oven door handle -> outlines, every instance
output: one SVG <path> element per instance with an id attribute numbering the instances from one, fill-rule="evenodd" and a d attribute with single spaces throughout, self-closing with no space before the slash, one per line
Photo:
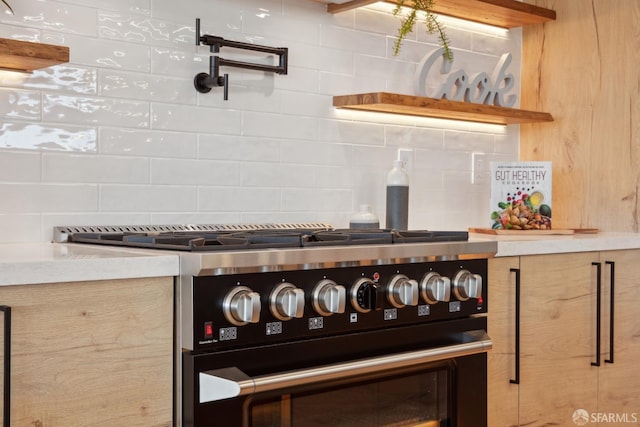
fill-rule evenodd
<path id="1" fill-rule="evenodd" d="M 492 342 L 485 330 L 463 332 L 461 343 L 423 350 L 399 353 L 385 356 L 364 359 L 299 370 L 260 376 L 250 377 L 236 367 L 232 367 L 208 371 L 199 373 L 199 402 L 204 403 L 217 401 L 225 399 L 326 381 L 352 377 L 372 373 L 410 367 L 432 362 L 486 352 L 492 348 Z"/>

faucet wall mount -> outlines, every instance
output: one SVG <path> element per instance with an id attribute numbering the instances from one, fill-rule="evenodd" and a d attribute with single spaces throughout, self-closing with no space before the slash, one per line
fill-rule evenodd
<path id="1" fill-rule="evenodd" d="M 288 71 L 288 48 L 277 48 L 241 42 L 226 40 L 222 37 L 206 34 L 200 35 L 200 19 L 196 17 L 196 47 L 202 44 L 210 46 L 210 51 L 212 54 L 209 58 L 209 73 L 200 73 L 195 76 L 194 81 L 194 85 L 197 91 L 201 93 L 209 93 L 213 87 L 224 87 L 224 100 L 228 100 L 229 77 L 228 74 L 220 75 L 220 67 L 224 66 L 256 70 L 286 75 Z M 261 52 L 278 55 L 279 59 L 279 65 L 268 65 L 231 60 L 226 59 L 219 57 L 220 48 L 225 47 Z"/>

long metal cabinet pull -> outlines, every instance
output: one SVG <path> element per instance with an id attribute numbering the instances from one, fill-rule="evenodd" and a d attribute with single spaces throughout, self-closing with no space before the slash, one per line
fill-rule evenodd
<path id="1" fill-rule="evenodd" d="M 610 310 L 609 341 L 610 339 L 609 348 L 609 358 L 604 360 L 605 363 L 614 363 L 614 310 L 615 302 L 614 304 L 615 286 L 615 262 L 611 261 L 606 261 L 605 264 L 610 266 Z"/>
<path id="2" fill-rule="evenodd" d="M 520 384 L 520 308 L 521 304 L 520 283 L 520 269 L 513 268 L 509 270 L 515 274 L 515 379 L 510 379 L 510 383 L 515 384 Z"/>
<path id="3" fill-rule="evenodd" d="M 3 394 L 3 427 L 10 427 L 10 411 L 11 407 L 10 402 L 11 387 L 10 383 L 11 371 L 11 306 L 0 305 L 0 309 L 4 314 L 4 370 L 3 375 L 4 379 Z"/>
<path id="4" fill-rule="evenodd" d="M 596 287 L 597 285 L 596 305 L 597 303 L 596 312 L 596 362 L 591 362 L 591 365 L 599 367 L 601 365 L 600 361 L 601 357 L 601 291 L 602 283 L 601 276 L 602 268 L 601 263 L 597 262 L 592 262 L 592 266 L 596 266 L 597 276 Z"/>
<path id="5" fill-rule="evenodd" d="M 276 390 L 280 390 L 302 385 L 307 385 L 329 380 L 353 377 L 365 374 L 421 365 L 427 363 L 486 352 L 492 348 L 492 342 L 484 330 L 465 332 L 461 343 L 441 347 L 345 362 L 312 368 L 253 377 L 250 377 L 236 367 L 232 367 L 203 372 L 199 372 L 199 403 L 205 403 L 240 396 Z"/>

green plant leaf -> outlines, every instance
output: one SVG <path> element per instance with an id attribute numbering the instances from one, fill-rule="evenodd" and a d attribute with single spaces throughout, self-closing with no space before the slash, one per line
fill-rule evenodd
<path id="1" fill-rule="evenodd" d="M 414 29 L 419 11 L 425 12 L 425 17 L 424 22 L 428 33 L 432 34 L 436 33 L 441 46 L 444 48 L 444 57 L 451 62 L 453 61 L 453 53 L 450 48 L 450 41 L 446 34 L 444 25 L 439 22 L 436 15 L 431 12 L 436 0 L 397 0 L 396 6 L 392 12 L 394 16 L 400 15 L 403 7 L 409 8 L 409 12 L 403 16 L 393 48 L 394 55 L 398 55 L 401 48 L 402 42 Z"/>

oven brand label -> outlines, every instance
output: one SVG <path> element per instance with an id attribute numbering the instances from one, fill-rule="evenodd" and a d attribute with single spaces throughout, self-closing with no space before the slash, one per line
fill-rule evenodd
<path id="1" fill-rule="evenodd" d="M 275 335 L 280 334 L 283 332 L 282 327 L 282 322 L 278 321 L 279 322 L 270 322 L 266 324 L 266 335 Z"/>

